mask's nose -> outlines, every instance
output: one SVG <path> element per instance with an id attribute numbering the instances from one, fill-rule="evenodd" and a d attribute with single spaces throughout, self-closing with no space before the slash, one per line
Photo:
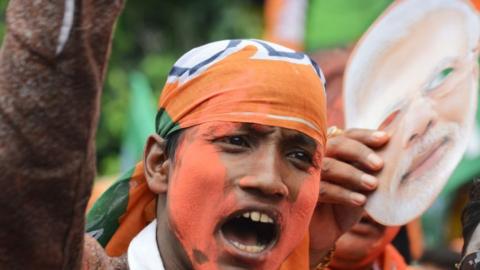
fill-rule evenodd
<path id="1" fill-rule="evenodd" d="M 404 119 L 403 128 L 402 145 L 406 148 L 420 139 L 434 126 L 437 120 L 437 114 L 433 107 L 432 101 L 425 98 L 415 98 L 411 103 L 406 109 L 406 113 Z"/>
<path id="2" fill-rule="evenodd" d="M 260 196 L 279 199 L 288 197 L 289 193 L 288 187 L 283 181 L 281 163 L 283 162 L 279 152 L 274 146 L 269 146 L 268 149 L 257 155 L 253 165 L 251 167 L 251 171 L 239 181 L 239 186 L 246 191 L 251 193 L 255 193 Z"/>

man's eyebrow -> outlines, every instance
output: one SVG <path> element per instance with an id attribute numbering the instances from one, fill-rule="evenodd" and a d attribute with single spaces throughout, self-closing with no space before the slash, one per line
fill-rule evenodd
<path id="1" fill-rule="evenodd" d="M 317 145 L 317 143 L 315 140 L 308 136 L 304 134 L 300 133 L 294 133 L 296 134 L 287 135 L 285 139 L 286 141 L 297 144 L 302 145 L 309 148 L 316 149 Z"/>
<path id="2" fill-rule="evenodd" d="M 310 137 L 302 133 L 290 130 L 285 136 L 284 140 L 293 143 L 305 146 L 310 148 L 316 149 L 317 145 L 316 141 Z M 258 124 L 247 123 L 243 123 L 240 125 L 240 129 L 246 131 L 250 132 L 256 135 L 261 136 L 267 135 L 275 131 L 275 128 L 271 126 Z"/>

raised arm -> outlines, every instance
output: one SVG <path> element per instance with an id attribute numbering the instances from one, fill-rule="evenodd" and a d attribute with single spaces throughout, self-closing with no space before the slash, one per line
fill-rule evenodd
<path id="1" fill-rule="evenodd" d="M 97 123 L 99 98 L 107 63 L 113 26 L 123 4 L 121 0 L 11 0 L 7 10 L 7 31 L 0 55 L 0 192 L 0 269 L 80 269 L 83 245 L 84 213 L 95 171 L 94 137 Z"/>

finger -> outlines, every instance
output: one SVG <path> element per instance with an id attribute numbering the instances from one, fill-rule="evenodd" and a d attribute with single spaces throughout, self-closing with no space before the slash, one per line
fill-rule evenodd
<path id="1" fill-rule="evenodd" d="M 326 153 L 326 157 L 333 157 L 333 158 L 352 163 L 358 164 L 364 168 L 375 171 L 377 171 L 383 167 L 383 160 L 371 149 L 364 144 L 358 141 L 349 138 L 344 136 L 340 136 L 329 139 L 327 142 Z"/>
<path id="2" fill-rule="evenodd" d="M 366 201 L 366 196 L 360 193 L 356 192 L 350 190 L 335 184 L 321 181 L 320 186 L 320 190 L 318 202 L 321 203 L 325 203 L 340 204 L 350 206 L 363 206 Z"/>
<path id="3" fill-rule="evenodd" d="M 325 181 L 340 185 L 351 190 L 370 191 L 374 190 L 378 184 L 378 179 L 371 175 L 366 173 L 351 165 L 341 161 L 331 158 L 325 157 L 322 162 L 322 169 L 321 173 L 322 181 Z"/>
<path id="4" fill-rule="evenodd" d="M 345 131 L 344 136 L 358 141 L 370 147 L 374 148 L 378 148 L 386 144 L 389 140 L 389 136 L 386 132 L 377 130 L 363 129 L 349 129 Z"/>

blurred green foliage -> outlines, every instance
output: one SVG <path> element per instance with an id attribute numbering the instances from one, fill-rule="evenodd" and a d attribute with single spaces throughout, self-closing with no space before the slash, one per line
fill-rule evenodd
<path id="1" fill-rule="evenodd" d="M 0 1 L 0 40 L 3 40 L 3 38 L 5 31 L 5 12 L 7 4 L 7 1 Z"/>
<path id="2" fill-rule="evenodd" d="M 123 13 L 119 19 L 114 37 L 111 58 L 101 103 L 102 106 L 97 136 L 97 166 L 100 175 L 118 174 L 120 169 L 119 155 L 123 137 L 126 132 L 127 126 L 129 98 L 131 91 L 129 81 L 129 76 L 132 72 L 139 71 L 146 75 L 157 98 L 172 65 L 178 57 L 191 48 L 211 41 L 230 38 L 260 38 L 263 26 L 262 15 L 262 7 L 263 1 L 245 0 L 232 0 L 228 1 L 218 0 L 148 0 L 138 1 L 128 0 Z M 8 1 L 0 0 L 0 38 L 3 38 L 5 30 L 5 11 Z M 156 105 L 157 99 L 150 101 Z M 154 121 L 154 119 L 145 119 L 145 121 Z"/>

